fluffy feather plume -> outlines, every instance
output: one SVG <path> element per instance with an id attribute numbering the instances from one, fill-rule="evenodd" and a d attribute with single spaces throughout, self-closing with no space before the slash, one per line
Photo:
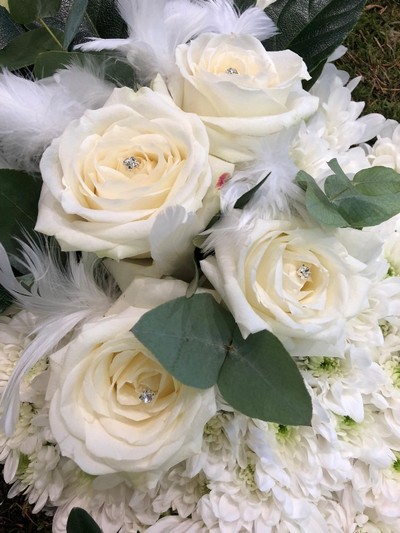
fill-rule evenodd
<path id="1" fill-rule="evenodd" d="M 105 49 L 111 49 L 118 50 L 125 55 L 136 70 L 141 83 L 150 83 L 159 72 L 166 79 L 175 71 L 175 50 L 178 45 L 189 41 L 204 32 L 225 33 L 246 33 L 262 39 L 272 36 L 276 31 L 276 27 L 270 18 L 259 7 L 253 7 L 240 14 L 231 0 L 119 0 L 118 6 L 121 15 L 128 25 L 129 35 L 128 39 L 95 39 L 77 47 L 87 51 L 97 51 Z"/>
<path id="2" fill-rule="evenodd" d="M 0 163 L 3 168 L 10 168 L 32 172 L 38 171 L 40 159 L 44 151 L 54 138 L 58 137 L 63 131 L 69 122 L 83 115 L 86 110 L 101 107 L 110 95 L 113 85 L 103 80 L 89 67 L 71 66 L 50 77 L 37 81 L 25 79 L 6 71 L 0 73 Z"/>
<path id="3" fill-rule="evenodd" d="M 22 248 L 22 259 L 14 258 L 16 264 L 33 275 L 33 282 L 29 291 L 14 277 L 5 248 L 0 244 L 0 284 L 12 295 L 19 306 L 34 314 L 37 325 L 31 332 L 32 340 L 22 354 L 13 372 L 1 399 L 0 404 L 2 415 L 0 426 L 7 436 L 12 436 L 18 419 L 20 399 L 19 394 L 20 383 L 25 374 L 43 357 L 56 348 L 59 343 L 71 330 L 82 322 L 103 314 L 108 310 L 116 296 L 117 291 L 115 283 L 107 280 L 105 269 L 99 271 L 98 257 L 84 253 L 80 262 L 74 253 L 68 253 L 67 262 L 63 267 L 58 248 L 52 248 L 48 241 L 42 239 L 38 245 L 31 240 L 26 243 L 19 241 Z M 98 282 L 102 282 L 102 287 Z"/>

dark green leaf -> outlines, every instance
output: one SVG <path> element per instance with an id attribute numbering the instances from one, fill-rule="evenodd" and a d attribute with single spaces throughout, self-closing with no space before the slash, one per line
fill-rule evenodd
<path id="1" fill-rule="evenodd" d="M 61 4 L 61 0 L 9 0 L 9 6 L 10 12 L 15 21 L 24 24 L 39 20 L 41 18 L 47 17 L 56 14 L 59 9 Z"/>
<path id="2" fill-rule="evenodd" d="M 217 382 L 218 373 L 226 355 L 226 348 L 230 343 L 236 326 L 233 318 L 228 311 L 218 304 L 210 294 L 204 293 L 195 295 L 191 298 L 181 297 L 166 303 L 146 313 L 131 330 L 134 334 L 154 355 L 166 369 L 170 373 L 185 385 L 201 388 L 209 388 Z"/>
<path id="3" fill-rule="evenodd" d="M 357 21 L 365 5 L 365 0 L 278 0 L 265 10 L 276 24 L 280 33 L 263 43 L 267 50 L 281 50 L 290 49 L 304 58 L 310 72 L 329 56 L 343 41 Z"/>
<path id="4" fill-rule="evenodd" d="M 251 189 L 245 193 L 235 202 L 234 207 L 234 208 L 239 209 L 243 209 L 247 204 L 253 197 L 254 195 L 261 187 L 265 182 L 270 174 L 270 173 Z"/>
<path id="5" fill-rule="evenodd" d="M 101 529 L 90 515 L 83 509 L 76 507 L 71 510 L 71 511 L 68 517 L 67 526 L 67 533 L 102 533 Z"/>
<path id="6" fill-rule="evenodd" d="M 333 227 L 345 227 L 350 225 L 340 214 L 337 209 L 329 200 L 312 177 L 304 171 L 300 171 L 295 178 L 295 182 L 305 191 L 306 201 L 306 208 L 310 215 L 321 224 Z"/>
<path id="7" fill-rule="evenodd" d="M 5 290 L 3 286 L 0 285 L 0 313 L 2 313 L 9 307 L 13 300 L 13 299 L 9 293 Z"/>
<path id="8" fill-rule="evenodd" d="M 0 50 L 0 66 L 14 70 L 33 65 L 39 53 L 46 51 L 59 49 L 59 46 L 45 28 L 39 28 L 19 35 L 14 39 L 2 50 Z M 57 39 L 62 41 L 64 35 L 58 30 L 52 29 L 53 32 Z"/>
<path id="9" fill-rule="evenodd" d="M 12 237 L 14 236 L 21 237 L 21 231 L 23 228 L 28 231 L 33 229 L 36 222 L 38 202 L 41 188 L 41 182 L 29 175 L 19 171 L 2 169 L 0 172 L 0 241 L 8 252 L 16 252 L 16 244 Z"/>
<path id="10" fill-rule="evenodd" d="M 234 0 L 234 3 L 240 12 L 242 12 L 249 8 L 254 7 L 255 3 L 255 1 L 253 0 Z"/>
<path id="11" fill-rule="evenodd" d="M 131 66 L 118 57 L 108 52 L 102 53 L 54 51 L 40 53 L 36 60 L 34 68 L 34 73 L 37 78 L 41 78 L 50 76 L 60 69 L 62 69 L 71 64 L 80 65 L 84 67 L 92 66 L 96 66 L 100 72 L 103 71 L 106 79 L 118 86 L 128 86 L 133 88 L 135 84 L 134 72 Z"/>
<path id="12" fill-rule="evenodd" d="M 13 20 L 9 13 L 4 7 L 0 6 L 0 49 L 2 49 L 23 31 L 22 27 Z"/>
<path id="13" fill-rule="evenodd" d="M 302 81 L 302 85 L 304 90 L 309 91 L 318 79 L 319 78 L 326 63 L 326 59 L 322 61 L 316 66 L 316 67 L 311 70 L 310 69 L 309 75 L 312 77 L 308 80 L 304 80 Z"/>
<path id="14" fill-rule="evenodd" d="M 226 359 L 221 369 L 218 381 L 219 388 L 224 398 L 228 403 L 241 412 L 254 418 L 286 425 L 311 425 L 312 407 L 311 400 L 296 364 L 277 338 L 269 332 L 265 331 L 250 335 L 245 341 L 237 328 Z"/>
<path id="15" fill-rule="evenodd" d="M 88 16 L 91 22 L 96 29 L 100 37 L 105 38 L 123 38 L 127 37 L 127 29 L 124 21 L 119 14 L 117 7 L 117 2 L 114 0 L 90 0 L 87 11 Z"/>
<path id="16" fill-rule="evenodd" d="M 88 4 L 88 0 L 73 0 L 70 9 L 67 19 L 64 32 L 64 39 L 63 44 L 64 48 L 68 48 L 74 38 L 76 33 L 84 18 L 86 10 Z"/>

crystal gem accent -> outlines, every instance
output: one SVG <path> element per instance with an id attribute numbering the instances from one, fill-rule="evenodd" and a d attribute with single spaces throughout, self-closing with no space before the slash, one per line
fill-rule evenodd
<path id="1" fill-rule="evenodd" d="M 311 271 L 309 267 L 303 264 L 302 266 L 298 268 L 296 272 L 298 276 L 301 280 L 310 280 L 311 278 Z"/>
<path id="2" fill-rule="evenodd" d="M 230 68 L 227 68 L 225 72 L 228 74 L 238 74 L 238 70 L 237 69 L 233 67 L 228 67 Z"/>
<path id="3" fill-rule="evenodd" d="M 151 403 L 153 400 L 155 396 L 155 393 L 150 389 L 144 389 L 139 396 L 139 400 L 144 403 L 147 404 Z"/>
<path id="4" fill-rule="evenodd" d="M 132 170 L 139 167 L 140 166 L 140 162 L 133 156 L 132 156 L 123 160 L 123 163 L 128 170 Z"/>

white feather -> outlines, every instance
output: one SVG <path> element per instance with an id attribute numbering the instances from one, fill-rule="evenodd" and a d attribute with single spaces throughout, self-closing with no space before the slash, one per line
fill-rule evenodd
<path id="1" fill-rule="evenodd" d="M 51 77 L 36 81 L 23 78 L 6 71 L 0 72 L 0 159 L 2 166 L 32 172 L 38 171 L 38 163 L 44 151 L 54 138 L 58 137 L 63 131 L 69 122 L 81 116 L 88 109 L 92 109 L 102 106 L 112 92 L 113 85 L 102 80 L 88 67 L 84 69 L 75 65 L 63 70 Z"/>
<path id="2" fill-rule="evenodd" d="M 267 179 L 247 205 L 244 211 L 242 221 L 255 217 L 277 218 L 288 217 L 293 213 L 304 215 L 304 195 L 299 186 L 293 182 L 298 170 L 289 154 L 291 140 L 297 131 L 296 127 L 282 132 L 269 136 L 267 141 L 258 149 L 254 161 L 250 163 L 244 163 L 237 165 L 231 179 L 223 186 L 220 192 L 222 212 L 227 213 L 232 210 L 238 198 L 250 190 L 265 177 L 269 175 Z"/>
<path id="3" fill-rule="evenodd" d="M 275 25 L 262 9 L 256 7 L 250 8 L 240 15 L 231 0 L 119 0 L 118 6 L 121 15 L 128 26 L 129 37 L 125 40 L 117 39 L 110 40 L 102 39 L 95 39 L 77 47 L 87 51 L 91 50 L 114 49 L 118 50 L 126 56 L 128 60 L 135 68 L 141 83 L 150 83 L 158 73 L 167 78 L 172 75 L 176 68 L 175 61 L 175 49 L 179 44 L 186 43 L 200 34 L 205 32 L 224 33 L 246 33 L 262 39 L 272 36 L 276 31 Z"/>
<path id="4" fill-rule="evenodd" d="M 33 283 L 29 290 L 20 284 L 13 274 L 6 251 L 0 243 L 0 283 L 14 298 L 21 307 L 33 313 L 37 320 L 37 325 L 29 334 L 34 337 L 22 354 L 7 385 L 0 402 L 0 406 L 3 411 L 0 426 L 8 437 L 14 432 L 18 417 L 20 400 L 19 395 L 20 382 L 26 373 L 43 357 L 56 348 L 60 341 L 81 322 L 104 314 L 111 305 L 116 296 L 116 287 L 114 281 L 106 282 L 106 271 L 101 269 L 103 286 L 99 286 L 97 279 L 98 258 L 90 254 L 84 254 L 81 261 L 77 261 L 76 254 L 68 253 L 66 266 L 62 266 L 60 253 L 57 248 L 52 248 L 48 241 L 43 239 L 38 246 L 31 239 L 28 244 L 20 241 L 22 248 L 22 259 L 14 258 L 15 262 L 33 275 Z"/>

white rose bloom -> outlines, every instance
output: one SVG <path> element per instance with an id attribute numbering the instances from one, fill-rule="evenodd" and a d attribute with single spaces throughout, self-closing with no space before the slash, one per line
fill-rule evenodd
<path id="1" fill-rule="evenodd" d="M 210 256 L 202 262 L 202 269 L 221 296 L 232 313 L 244 337 L 262 330 L 269 330 L 277 336 L 293 356 L 309 355 L 343 356 L 345 344 L 345 322 L 368 307 L 368 291 L 371 283 L 368 265 L 375 266 L 382 245 L 375 236 L 347 228 L 329 231 L 316 228 L 310 229 L 299 227 L 295 222 L 257 219 L 245 227 L 238 214 L 234 213 L 213 233 L 206 244 L 215 250 L 215 257 Z"/>
<path id="2" fill-rule="evenodd" d="M 82 250 L 117 259 L 136 256 L 152 257 L 150 239 L 158 215 L 167 209 L 179 208 L 180 223 L 189 222 L 191 235 L 202 230 L 218 209 L 219 203 L 215 182 L 222 172 L 233 169 L 209 157 L 209 143 L 206 131 L 198 117 L 182 112 L 170 98 L 145 88 L 136 92 L 126 87 L 114 90 L 104 107 L 86 112 L 79 120 L 73 121 L 45 152 L 40 165 L 44 184 L 40 200 L 36 231 L 55 236 L 64 250 Z M 163 240 L 168 238 L 168 216 L 161 224 Z M 218 168 L 212 170 L 214 163 Z"/>
<path id="3" fill-rule="evenodd" d="M 293 125 L 314 112 L 318 105 L 318 99 L 312 96 L 302 89 L 301 80 L 309 78 L 306 66 L 301 57 L 291 51 L 267 52 L 259 40 L 249 35 L 223 35 L 204 33 L 187 44 L 179 45 L 176 50 L 176 61 L 179 72 L 169 80 L 168 85 L 174 99 L 184 111 L 195 113 L 200 116 L 207 128 L 211 144 L 210 152 L 227 161 L 236 162 L 254 159 L 254 154 L 266 135 L 276 133 Z"/>
<path id="4" fill-rule="evenodd" d="M 50 427 L 63 455 L 72 458 L 84 472 L 95 475 L 123 472 L 135 474 L 144 473 L 154 480 L 164 471 L 200 450 L 204 425 L 216 413 L 215 394 L 214 389 L 201 390 L 185 386 L 172 377 L 155 358 L 129 331 L 146 310 L 142 308 L 127 307 L 124 311 L 84 325 L 80 334 L 51 358 L 51 381 L 49 386 L 50 406 Z"/>

